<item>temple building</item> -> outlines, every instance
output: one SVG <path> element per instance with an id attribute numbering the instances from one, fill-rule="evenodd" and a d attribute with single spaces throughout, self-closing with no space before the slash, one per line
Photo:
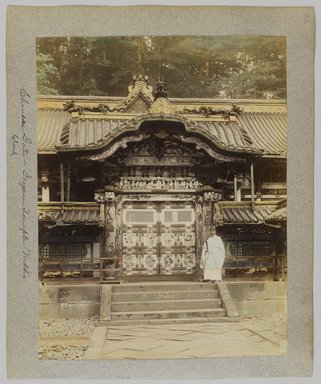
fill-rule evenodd
<path id="1" fill-rule="evenodd" d="M 286 272 L 286 195 L 287 106 L 283 100 L 184 99 L 168 97 L 166 84 L 159 81 L 154 92 L 146 76 L 134 76 L 126 97 L 101 97 L 39 96 L 37 101 L 39 244 L 39 275 L 42 280 L 59 279 L 96 280 L 100 282 L 119 281 L 170 280 L 199 280 L 201 250 L 210 226 L 214 224 L 226 247 L 225 278 L 249 278 L 282 279 Z"/>

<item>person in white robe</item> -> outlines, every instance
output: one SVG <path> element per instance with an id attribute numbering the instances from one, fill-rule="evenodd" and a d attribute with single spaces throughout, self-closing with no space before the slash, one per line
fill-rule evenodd
<path id="1" fill-rule="evenodd" d="M 202 254 L 200 263 L 200 267 L 204 270 L 204 276 L 203 281 L 207 281 L 216 282 L 222 281 L 222 268 L 225 258 L 225 250 L 224 245 L 221 238 L 216 235 L 216 231 L 214 227 L 210 231 L 210 235 L 204 244 L 202 250 Z"/>

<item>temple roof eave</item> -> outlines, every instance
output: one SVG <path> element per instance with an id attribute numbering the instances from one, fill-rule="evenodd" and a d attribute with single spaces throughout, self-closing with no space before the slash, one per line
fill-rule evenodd
<path id="1" fill-rule="evenodd" d="M 141 122 L 155 119 L 181 122 L 185 127 L 187 133 L 201 137 L 210 142 L 225 153 L 253 155 L 268 158 L 286 158 L 287 134 L 287 108 L 285 100 L 251 100 L 229 99 L 167 98 L 167 94 L 159 97 L 154 97 L 151 86 L 147 85 L 147 78 L 140 75 L 133 78 L 134 82 L 128 88 L 128 95 L 125 97 L 96 96 L 38 96 L 37 101 L 38 111 L 37 116 L 38 150 L 40 154 L 97 151 L 102 150 L 114 140 L 127 132 L 134 134 L 139 128 Z"/>
<path id="2" fill-rule="evenodd" d="M 247 155 L 261 156 L 263 153 L 263 149 L 245 143 L 239 126 L 233 122 L 230 124 L 213 118 L 193 119 L 189 119 L 184 116 L 176 114 L 149 113 L 144 115 L 137 116 L 131 119 L 113 121 L 109 120 L 109 126 L 115 125 L 105 135 L 101 137 L 95 142 L 84 142 L 85 136 L 82 134 L 83 140 L 81 142 L 81 134 L 84 129 L 88 128 L 88 124 L 95 125 L 101 125 L 102 123 L 92 119 L 91 120 L 79 119 L 70 126 L 75 131 L 70 135 L 73 135 L 73 141 L 66 144 L 56 146 L 56 150 L 61 154 L 70 152 L 87 153 L 93 152 L 97 153 L 104 150 L 125 135 L 135 135 L 143 122 L 156 121 L 164 121 L 181 123 L 185 128 L 187 134 L 199 137 L 225 153 Z"/>

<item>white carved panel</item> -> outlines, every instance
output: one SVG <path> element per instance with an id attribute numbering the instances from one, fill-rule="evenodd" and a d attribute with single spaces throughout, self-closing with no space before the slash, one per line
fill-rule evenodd
<path id="1" fill-rule="evenodd" d="M 128 202 L 124 208 L 123 221 L 123 271 L 125 275 L 159 275 L 192 274 L 195 270 L 196 263 L 195 246 L 195 214 L 192 202 L 166 202 Z M 149 222 L 146 218 L 148 212 L 150 216 L 155 218 Z M 141 223 L 136 222 L 139 217 L 141 218 Z M 143 208 L 144 204 L 146 206 L 145 213 Z M 154 215 L 150 215 L 151 211 Z"/>

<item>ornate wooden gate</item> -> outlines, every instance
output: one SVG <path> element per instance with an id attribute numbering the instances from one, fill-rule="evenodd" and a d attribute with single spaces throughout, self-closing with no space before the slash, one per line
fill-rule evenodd
<path id="1" fill-rule="evenodd" d="M 123 243 L 123 273 L 126 275 L 168 275 L 191 274 L 195 271 L 196 258 L 195 251 L 195 210 L 193 202 L 189 201 L 179 202 L 134 202 L 124 202 L 123 209 L 122 225 L 123 233 L 122 237 Z"/>

